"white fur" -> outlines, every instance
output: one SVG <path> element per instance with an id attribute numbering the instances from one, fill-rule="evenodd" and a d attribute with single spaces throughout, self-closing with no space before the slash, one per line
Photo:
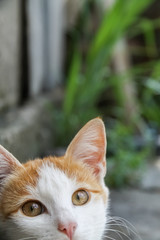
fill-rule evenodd
<path id="1" fill-rule="evenodd" d="M 68 240 L 67 236 L 57 230 L 57 226 L 58 222 L 68 223 L 70 221 L 76 222 L 78 226 L 76 230 L 74 235 L 73 240 L 101 240 L 104 231 L 106 222 L 106 214 L 107 204 L 105 205 L 102 199 L 97 200 L 95 197 L 97 193 L 91 193 L 91 198 L 89 202 L 84 205 L 80 206 L 74 206 L 72 203 L 72 194 L 80 188 L 90 188 L 86 183 L 78 183 L 75 179 L 71 179 L 61 171 L 50 164 L 44 164 L 39 171 L 39 177 L 36 188 L 29 186 L 28 187 L 30 194 L 27 198 L 38 200 L 47 207 L 48 213 L 44 213 L 36 217 L 27 217 L 22 214 L 21 210 L 14 214 L 12 218 L 9 221 L 10 227 L 14 229 L 8 230 L 10 236 L 12 240 L 18 240 L 27 237 L 26 239 L 47 240 Z M 14 235 L 15 231 L 14 226 L 19 229 L 16 235 Z M 109 190 L 104 186 L 106 194 Z"/>

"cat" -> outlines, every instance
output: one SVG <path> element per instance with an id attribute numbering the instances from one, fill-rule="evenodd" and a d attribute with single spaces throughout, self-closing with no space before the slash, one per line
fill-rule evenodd
<path id="1" fill-rule="evenodd" d="M 0 228 L 6 232 L 7 236 L 6 240 L 27 240 L 31 239 L 36 240 L 101 240 L 105 231 L 108 215 L 109 195 L 109 191 L 104 182 L 104 178 L 106 173 L 106 135 L 103 121 L 99 118 L 95 118 L 87 123 L 77 134 L 71 142 L 66 151 L 64 157 L 55 157 L 51 156 L 40 159 L 31 160 L 26 163 L 22 164 L 10 153 L 4 147 L 0 146 Z"/>

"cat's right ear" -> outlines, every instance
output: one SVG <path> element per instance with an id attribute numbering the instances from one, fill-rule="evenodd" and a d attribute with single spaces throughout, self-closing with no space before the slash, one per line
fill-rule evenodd
<path id="1" fill-rule="evenodd" d="M 67 149 L 66 154 L 66 156 L 75 160 L 76 161 L 80 161 L 82 162 L 92 170 L 95 176 L 99 179 L 103 179 L 106 173 L 106 161 L 105 157 L 106 153 L 106 136 L 105 127 L 103 121 L 99 118 L 95 118 L 87 123 L 77 134 L 72 141 Z"/>
<path id="2" fill-rule="evenodd" d="M 18 160 L 9 152 L 2 146 L 0 144 L 0 184 L 1 186 L 3 182 L 6 177 L 14 171 L 17 167 L 21 167 L 22 166 Z"/>

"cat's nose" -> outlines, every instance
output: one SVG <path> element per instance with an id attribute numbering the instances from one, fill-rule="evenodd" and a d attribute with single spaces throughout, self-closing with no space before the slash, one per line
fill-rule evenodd
<path id="1" fill-rule="evenodd" d="M 74 233 L 77 227 L 77 223 L 75 222 L 71 222 L 67 224 L 59 223 L 58 226 L 58 230 L 63 233 L 67 235 L 68 236 L 70 240 L 72 240 Z"/>

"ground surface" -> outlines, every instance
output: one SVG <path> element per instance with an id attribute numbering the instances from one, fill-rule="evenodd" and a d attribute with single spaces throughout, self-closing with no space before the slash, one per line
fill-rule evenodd
<path id="1" fill-rule="evenodd" d="M 116 190 L 111 191 L 111 215 L 121 217 L 125 219 L 131 223 L 135 228 L 128 226 L 132 229 L 129 234 L 126 227 L 119 227 L 117 233 L 114 233 L 110 231 L 108 232 L 109 236 L 105 239 L 124 240 L 130 239 L 133 240 L 160 240 L 160 160 L 157 160 L 154 165 L 150 166 L 143 177 L 141 186 L 137 189 L 128 189 L 116 191 Z M 113 225 L 110 227 L 116 229 L 115 222 L 112 222 Z M 132 232 L 136 230 L 139 235 L 139 237 Z M 119 234 L 121 230 L 125 234 Z M 124 223 L 121 224 L 125 225 Z"/>

